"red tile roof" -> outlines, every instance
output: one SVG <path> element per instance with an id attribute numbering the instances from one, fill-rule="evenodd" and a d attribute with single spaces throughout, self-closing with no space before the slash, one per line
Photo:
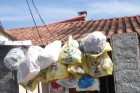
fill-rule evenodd
<path id="1" fill-rule="evenodd" d="M 85 21 L 85 16 L 79 16 L 72 18 L 60 21 L 54 23 L 61 23 L 70 22 L 81 21 Z M 52 24 L 53 24 L 53 23 L 52 22 Z"/>
<path id="2" fill-rule="evenodd" d="M 98 30 L 104 33 L 109 39 L 112 34 L 126 33 L 131 32 L 135 32 L 140 33 L 140 15 L 135 15 L 137 16 L 128 16 L 117 18 L 111 18 L 98 20 L 82 21 L 71 22 L 57 23 L 47 25 L 50 31 L 50 32 L 44 27 L 46 26 L 38 26 L 39 32 L 41 36 L 41 38 L 43 42 L 43 44 L 46 44 L 51 42 L 55 40 L 62 40 L 64 43 L 67 40 L 69 35 L 73 35 L 74 39 L 76 39 L 78 40 L 87 35 L 87 34 Z M 32 40 L 33 44 L 36 44 L 41 45 L 41 41 L 35 27 L 25 27 L 27 28 L 23 28 L 11 29 L 7 30 L 8 33 L 16 37 L 20 40 L 23 40 L 28 39 Z"/>

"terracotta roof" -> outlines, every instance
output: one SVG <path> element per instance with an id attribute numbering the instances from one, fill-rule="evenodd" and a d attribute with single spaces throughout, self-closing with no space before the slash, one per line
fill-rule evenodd
<path id="1" fill-rule="evenodd" d="M 81 21 L 85 21 L 85 16 L 76 16 L 76 17 L 64 20 L 56 22 L 54 23 L 61 23 L 70 22 Z M 52 22 L 52 24 L 53 24 L 53 23 Z"/>
<path id="2" fill-rule="evenodd" d="M 69 22 L 63 23 L 59 23 L 51 24 L 47 25 L 50 31 L 50 32 L 44 27 L 46 26 L 38 26 L 39 31 L 41 36 L 41 38 L 43 42 L 43 44 L 46 44 L 51 42 L 55 40 L 62 40 L 64 43 L 67 40 L 69 35 L 73 35 L 74 38 L 78 40 L 83 37 L 87 35 L 87 34 L 98 30 L 103 32 L 109 39 L 112 34 L 118 34 L 122 33 L 135 32 L 140 33 L 140 15 L 135 15 L 137 16 L 128 16 L 116 18 L 112 18 L 96 20 L 85 21 Z M 8 33 L 16 37 L 20 40 L 28 39 L 32 40 L 33 44 L 41 44 L 41 41 L 35 27 L 26 27 L 28 28 L 23 28 L 11 29 L 7 30 Z"/>

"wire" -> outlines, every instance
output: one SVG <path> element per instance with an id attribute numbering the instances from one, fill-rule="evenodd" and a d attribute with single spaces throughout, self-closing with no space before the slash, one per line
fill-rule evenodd
<path id="1" fill-rule="evenodd" d="M 34 0 L 32 0 L 32 3 L 36 11 L 40 18 L 42 22 L 45 26 L 48 31 L 50 32 L 49 28 L 47 26 L 43 20 L 36 6 L 34 2 Z"/>
<path id="2" fill-rule="evenodd" d="M 2 26 L 1 20 L 0 22 L 0 26 Z"/>
<path id="3" fill-rule="evenodd" d="M 43 42 L 41 38 L 41 36 L 38 29 L 34 18 L 29 4 L 28 0 L 26 0 L 29 10 L 31 15 L 36 28 L 40 39 L 42 44 L 43 44 Z"/>

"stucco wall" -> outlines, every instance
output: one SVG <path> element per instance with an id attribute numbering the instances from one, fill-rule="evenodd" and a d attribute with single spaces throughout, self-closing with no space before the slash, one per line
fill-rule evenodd
<path id="1" fill-rule="evenodd" d="M 1 32 L 0 33 L 0 40 L 10 40 L 10 38 L 5 35 Z"/>

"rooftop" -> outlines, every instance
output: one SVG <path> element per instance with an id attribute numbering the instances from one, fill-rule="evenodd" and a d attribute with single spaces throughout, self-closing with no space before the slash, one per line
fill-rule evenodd
<path id="1" fill-rule="evenodd" d="M 140 33 L 140 15 L 136 15 L 134 16 L 129 16 L 114 18 L 103 19 L 97 20 L 90 20 L 86 21 L 82 20 L 70 21 L 66 21 L 66 20 L 50 24 L 47 25 L 49 32 L 46 28 L 45 25 L 39 26 L 38 27 L 41 38 L 40 40 L 40 38 L 37 31 L 35 27 L 28 27 L 22 28 L 10 29 L 6 30 L 6 32 L 20 40 L 28 40 L 26 39 L 32 40 L 32 43 L 36 45 L 42 45 L 41 40 L 42 40 L 44 45 L 54 41 L 55 40 L 60 40 L 64 42 L 68 39 L 69 35 L 73 35 L 73 38 L 77 40 L 79 40 L 85 36 L 89 33 L 96 31 L 100 31 L 106 35 L 108 39 L 112 36 L 110 35 L 124 33 L 135 32 Z"/>

